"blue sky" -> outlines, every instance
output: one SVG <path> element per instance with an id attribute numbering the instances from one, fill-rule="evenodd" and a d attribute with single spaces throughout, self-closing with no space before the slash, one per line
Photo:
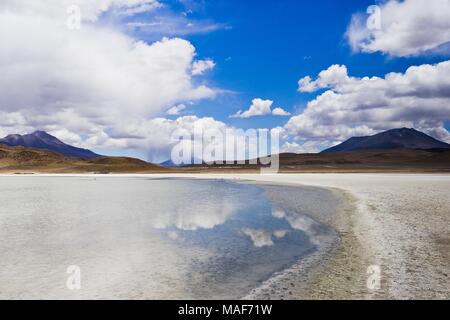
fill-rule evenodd
<path id="1" fill-rule="evenodd" d="M 304 1 L 282 0 L 136 0 L 131 3 L 126 0 L 71 0 L 32 2 L 25 0 L 3 0 L 0 4 L 0 36 L 4 44 L 0 62 L 0 117 L 0 135 L 44 130 L 68 143 L 109 155 L 130 155 L 153 161 L 168 160 L 174 143 L 172 134 L 178 130 L 189 130 L 196 125 L 220 131 L 229 129 L 276 128 L 282 133 L 282 152 L 316 152 L 355 136 L 368 135 L 399 127 L 413 127 L 446 142 L 450 142 L 450 2 L 439 0 Z"/>
<path id="2" fill-rule="evenodd" d="M 284 117 L 265 116 L 248 119 L 229 119 L 230 114 L 248 108 L 253 98 L 257 97 L 273 100 L 275 106 L 280 106 L 293 114 L 301 112 L 309 101 L 318 94 L 297 93 L 297 81 L 303 76 L 316 74 L 334 64 L 345 64 L 353 76 L 383 76 L 390 72 L 404 72 L 408 67 L 425 63 L 435 63 L 443 60 L 442 56 L 428 56 L 401 58 L 391 58 L 383 53 L 353 53 L 345 38 L 345 34 L 352 16 L 356 12 L 365 12 L 368 6 L 373 5 L 375 1 L 336 1 L 332 0 L 312 1 L 258 1 L 254 0 L 238 1 L 223 0 L 192 2 L 198 4 L 193 6 L 185 5 L 176 0 L 163 2 L 180 15 L 187 11 L 192 10 L 187 16 L 194 21 L 205 21 L 222 25 L 216 31 L 182 36 L 187 39 L 196 47 L 199 58 L 212 58 L 218 65 L 209 75 L 209 82 L 234 93 L 223 95 L 211 101 L 202 101 L 189 108 L 190 113 L 200 116 L 210 116 L 241 128 L 270 127 L 282 126 L 288 120 Z M 137 35 L 152 42 L 154 38 L 144 34 Z"/>

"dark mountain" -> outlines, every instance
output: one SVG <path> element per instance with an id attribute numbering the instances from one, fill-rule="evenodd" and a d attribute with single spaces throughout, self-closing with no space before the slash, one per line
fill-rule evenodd
<path id="1" fill-rule="evenodd" d="M 381 150 L 404 149 L 421 149 L 425 150 L 436 149 L 450 149 L 450 144 L 442 142 L 414 129 L 402 128 L 400 129 L 395 129 L 383 132 L 372 136 L 360 137 L 354 137 L 336 146 L 323 151 L 322 153 L 332 153 L 349 152 L 365 150 Z"/>
<path id="2" fill-rule="evenodd" d="M 24 147 L 42 149 L 59 153 L 66 156 L 70 157 L 74 157 L 86 160 L 93 159 L 101 156 L 89 150 L 83 149 L 68 145 L 64 143 L 55 137 L 50 135 L 43 131 L 37 131 L 31 134 L 21 135 L 16 134 L 8 136 L 0 140 L 0 144 L 2 144 L 13 147 L 20 146 Z"/>
<path id="3" fill-rule="evenodd" d="M 200 160 L 194 160 L 197 158 L 192 158 L 191 161 L 192 162 L 187 164 L 183 163 L 182 163 L 178 165 L 176 164 L 170 159 L 159 164 L 163 167 L 168 168 L 181 168 L 181 167 L 194 165 L 195 163 L 199 163 L 204 164 L 204 161 Z"/>
<path id="4" fill-rule="evenodd" d="M 169 160 L 165 161 L 159 164 L 163 167 L 168 168 L 174 168 L 183 166 L 182 164 L 180 165 L 176 165 L 172 160 Z"/>

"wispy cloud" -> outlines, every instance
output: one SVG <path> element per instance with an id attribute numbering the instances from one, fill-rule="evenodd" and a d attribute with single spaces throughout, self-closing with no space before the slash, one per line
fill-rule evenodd
<path id="1" fill-rule="evenodd" d="M 231 28 L 227 24 L 217 23 L 211 20 L 194 20 L 180 14 L 165 14 L 163 15 L 154 15 L 150 17 L 138 18 L 132 21 L 126 23 L 127 27 L 133 31 L 142 33 L 146 35 L 167 36 L 183 36 L 195 34 L 204 34 L 224 29 Z"/>
<path id="2" fill-rule="evenodd" d="M 181 104 L 174 106 L 167 111 L 167 115 L 180 115 L 182 111 L 184 111 L 186 109 L 186 105 L 182 104 Z"/>

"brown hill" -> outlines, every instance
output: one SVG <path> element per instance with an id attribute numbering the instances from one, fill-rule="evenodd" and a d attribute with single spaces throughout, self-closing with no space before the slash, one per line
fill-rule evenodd
<path id="1" fill-rule="evenodd" d="M 10 147 L 0 144 L 0 172 L 5 173 L 171 173 L 204 173 L 259 172 L 261 165 L 215 165 L 211 166 L 201 165 L 171 169 L 164 168 L 138 159 L 123 157 L 102 157 L 90 160 L 85 160 L 69 157 L 53 152 L 45 150 L 21 147 Z M 280 154 L 280 172 L 290 173 L 299 172 L 450 172 L 450 150 L 439 149 L 427 150 L 401 149 L 397 150 L 382 150 L 356 151 L 344 153 L 312 154 Z"/>
<path id="2" fill-rule="evenodd" d="M 11 147 L 0 144 L 0 172 L 9 173 L 32 173 L 36 172 L 43 173 L 144 173 L 167 172 L 168 170 L 156 165 L 141 160 L 124 157 L 102 157 L 91 160 L 85 160 L 68 157 L 58 153 L 42 149 L 38 149 L 21 147 Z"/>
<path id="3" fill-rule="evenodd" d="M 294 154 L 290 153 L 280 154 L 280 172 L 292 173 L 297 172 L 450 172 L 450 150 L 442 149 L 421 150 L 407 149 L 397 149 L 395 150 L 368 150 L 338 153 L 304 154 Z M 261 165 L 238 165 L 237 163 L 228 165 L 215 165 L 211 166 L 201 165 L 194 165 L 183 169 L 187 171 L 192 170 L 200 171 L 205 170 L 216 172 L 225 172 L 230 170 L 237 171 L 254 171 L 260 169 Z"/>
<path id="4" fill-rule="evenodd" d="M 395 150 L 366 150 L 340 153 L 316 154 L 284 154 L 280 155 L 281 168 L 285 171 L 311 170 L 328 171 L 419 171 L 427 172 L 430 171 L 450 172 L 450 150 L 437 149 L 431 150 L 397 149 Z"/>

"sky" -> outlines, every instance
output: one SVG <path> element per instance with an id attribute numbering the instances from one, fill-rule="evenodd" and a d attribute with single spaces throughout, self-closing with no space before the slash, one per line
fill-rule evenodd
<path id="1" fill-rule="evenodd" d="M 399 127 L 412 127 L 450 143 L 450 0 L 321 1 L 187 0 L 71 0 L 30 2 L 25 0 L 4 0 L 0 5 L 0 75 L 0 135 L 45 130 L 68 143 L 109 155 L 129 155 L 156 162 L 167 160 L 174 145 L 174 131 L 190 131 L 196 124 L 214 131 L 267 128 L 278 130 L 282 136 L 281 149 L 286 152 L 317 152 L 354 136 L 368 135 Z"/>

